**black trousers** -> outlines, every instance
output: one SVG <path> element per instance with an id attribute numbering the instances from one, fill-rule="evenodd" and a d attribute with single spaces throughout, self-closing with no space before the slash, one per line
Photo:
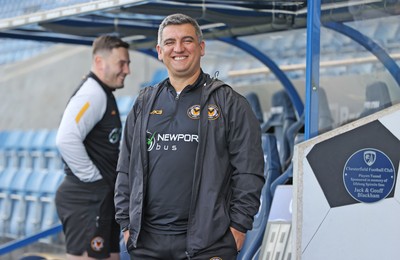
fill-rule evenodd
<path id="1" fill-rule="evenodd" d="M 187 259 L 194 260 L 235 260 L 237 256 L 236 243 L 229 228 L 223 237 L 211 246 L 197 253 L 192 257 L 186 256 L 186 234 L 155 234 L 141 230 L 137 243 L 137 247 L 129 252 L 132 260 L 183 260 Z"/>

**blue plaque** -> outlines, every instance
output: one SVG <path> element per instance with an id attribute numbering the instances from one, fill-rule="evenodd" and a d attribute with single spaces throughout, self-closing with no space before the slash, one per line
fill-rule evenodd
<path id="1" fill-rule="evenodd" d="M 359 150 L 350 156 L 345 165 L 343 171 L 343 179 L 346 190 L 354 199 L 360 202 L 369 203 L 377 202 L 387 197 L 393 189 L 395 181 L 395 169 L 392 162 L 386 154 L 379 150 L 372 148 L 367 148 Z"/>

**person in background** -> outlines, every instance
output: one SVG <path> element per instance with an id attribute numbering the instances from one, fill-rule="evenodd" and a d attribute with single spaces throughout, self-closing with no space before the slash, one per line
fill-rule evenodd
<path id="1" fill-rule="evenodd" d="M 130 72 L 129 44 L 114 36 L 102 35 L 93 41 L 92 65 L 91 70 L 70 99 L 63 114 L 56 138 L 56 144 L 65 163 L 65 178 L 57 190 L 55 201 L 58 215 L 63 225 L 63 230 L 65 235 L 67 259 L 119 259 L 119 244 L 120 230 L 119 226 L 115 221 L 114 190 L 117 174 L 116 169 L 118 158 L 122 127 L 119 113 L 113 91 L 124 87 L 124 80 Z"/>
<path id="2" fill-rule="evenodd" d="M 198 23 L 190 17 L 182 14 L 174 14 L 165 18 L 159 27 L 157 49 L 158 57 L 166 66 L 169 77 L 153 87 L 147 87 L 141 91 L 126 121 L 117 169 L 118 173 L 115 191 L 116 219 L 123 231 L 127 249 L 132 259 L 138 260 L 143 259 L 235 259 L 243 244 L 246 232 L 252 228 L 254 215 L 258 212 L 260 195 L 264 182 L 263 172 L 264 160 L 261 145 L 261 132 L 259 123 L 246 99 L 223 82 L 204 73 L 201 68 L 200 61 L 205 52 L 205 43 Z"/>

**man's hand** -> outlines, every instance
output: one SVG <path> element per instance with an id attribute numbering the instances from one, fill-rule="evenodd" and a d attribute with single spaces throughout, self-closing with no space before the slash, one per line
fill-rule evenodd
<path id="1" fill-rule="evenodd" d="M 129 230 L 124 231 L 123 233 L 125 244 L 126 245 L 129 238 L 130 234 Z"/>
<path id="2" fill-rule="evenodd" d="M 246 234 L 241 232 L 236 229 L 232 227 L 230 227 L 230 230 L 234 238 L 236 243 L 238 253 L 242 248 L 245 240 L 245 238 Z"/>

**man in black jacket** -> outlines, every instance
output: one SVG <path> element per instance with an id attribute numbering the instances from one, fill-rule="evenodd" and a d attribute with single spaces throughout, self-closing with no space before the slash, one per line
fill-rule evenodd
<path id="1" fill-rule="evenodd" d="M 244 242 L 246 232 L 252 228 L 253 217 L 258 212 L 260 192 L 264 183 L 263 172 L 264 163 L 261 142 L 260 125 L 246 99 L 220 80 L 211 77 L 202 71 L 199 61 L 206 51 L 200 28 L 195 20 L 183 14 L 175 14 L 166 17 L 159 27 L 157 50 L 159 59 L 166 65 L 169 77 L 155 87 L 148 87 L 141 91 L 132 110 L 127 117 L 117 170 L 118 174 L 115 193 L 116 219 L 122 228 L 129 253 L 133 259 L 235 259 Z"/>

